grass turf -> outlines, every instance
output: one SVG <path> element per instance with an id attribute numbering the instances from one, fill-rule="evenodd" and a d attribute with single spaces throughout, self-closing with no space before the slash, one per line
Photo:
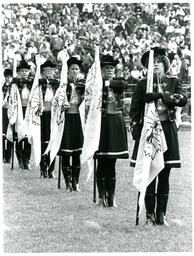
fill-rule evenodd
<path id="1" fill-rule="evenodd" d="M 83 166 L 80 177 L 80 181 L 81 193 L 74 192 L 70 193 L 66 193 L 63 177 L 61 183 L 61 189 L 57 189 L 57 179 L 39 179 L 39 169 L 25 170 L 19 170 L 15 159 L 15 168 L 12 172 L 9 165 L 3 165 L 4 174 L 3 191 L 4 203 L 3 207 L 4 213 L 4 234 L 3 238 L 4 244 L 4 252 L 9 253 L 70 252 L 192 252 L 192 222 L 191 167 L 191 131 L 180 131 L 179 134 L 182 165 L 182 169 L 172 169 L 170 179 L 170 194 L 167 212 L 167 216 L 170 223 L 170 227 L 159 226 L 153 227 L 145 225 L 145 210 L 141 213 L 139 226 L 135 226 L 137 191 L 132 185 L 133 173 L 133 169 L 129 167 L 129 160 L 118 160 L 116 165 L 117 173 L 116 200 L 117 199 L 118 208 L 100 208 L 92 202 L 93 181 L 86 182 L 87 171 L 86 166 Z M 133 143 L 129 135 L 129 148 L 130 156 L 133 147 Z M 59 172 L 57 163 L 55 173 Z"/>

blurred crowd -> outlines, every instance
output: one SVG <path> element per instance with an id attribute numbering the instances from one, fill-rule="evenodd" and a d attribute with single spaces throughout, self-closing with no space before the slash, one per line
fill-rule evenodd
<path id="1" fill-rule="evenodd" d="M 122 76 L 130 83 L 134 83 L 146 73 L 141 64 L 140 59 L 142 53 L 147 47 L 154 46 L 161 46 L 166 48 L 171 64 L 169 73 L 180 77 L 183 83 L 190 83 L 191 71 L 191 55 L 190 24 L 190 5 L 187 3 L 97 3 L 80 3 L 54 4 L 48 3 L 36 4 L 2 4 L 2 52 L 3 68 L 7 68 L 12 66 L 14 57 L 19 62 L 23 55 L 27 63 L 31 65 L 31 73 L 34 74 L 36 69 L 35 60 L 35 55 L 39 53 L 43 54 L 58 65 L 59 71 L 65 48 L 70 56 L 76 56 L 83 60 L 83 71 L 86 75 L 93 62 L 94 54 L 94 45 L 99 43 L 101 54 L 111 54 L 114 58 L 120 61 L 117 67 L 116 76 Z"/>

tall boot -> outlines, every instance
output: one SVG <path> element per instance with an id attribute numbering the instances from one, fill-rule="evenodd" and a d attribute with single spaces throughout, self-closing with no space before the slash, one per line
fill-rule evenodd
<path id="1" fill-rule="evenodd" d="M 107 197 L 108 207 L 117 207 L 115 197 L 115 190 L 116 182 L 116 178 L 108 178 L 107 180 L 106 187 L 107 193 Z"/>
<path id="2" fill-rule="evenodd" d="M 104 178 L 97 178 L 97 184 L 99 196 L 99 201 L 98 205 L 101 206 L 105 207 L 107 206 L 106 199 L 106 179 Z"/>
<path id="3" fill-rule="evenodd" d="M 48 177 L 47 170 L 47 160 L 45 155 L 43 155 L 42 157 L 41 155 L 40 170 L 40 178 L 47 178 Z"/>
<path id="4" fill-rule="evenodd" d="M 7 143 L 6 141 L 7 145 L 6 156 L 6 162 L 9 163 L 11 162 L 11 158 L 12 150 L 11 152 L 13 145 L 13 143 L 6 139 Z"/>
<path id="5" fill-rule="evenodd" d="M 156 224 L 155 215 L 155 194 L 146 194 L 145 197 L 144 202 L 145 200 L 146 216 L 146 224 L 150 224 L 154 225 Z"/>
<path id="6" fill-rule="evenodd" d="M 31 152 L 31 144 L 28 143 L 28 139 L 26 137 L 24 140 L 23 158 L 23 161 L 24 169 L 31 170 L 30 162 Z"/>
<path id="7" fill-rule="evenodd" d="M 48 177 L 51 178 L 55 178 L 54 172 L 55 162 L 55 158 L 49 167 L 48 170 Z"/>
<path id="8" fill-rule="evenodd" d="M 72 190 L 71 180 L 72 178 L 72 171 L 70 166 L 66 167 L 62 167 L 62 172 L 65 180 L 66 186 L 66 190 L 67 192 L 71 192 Z"/>
<path id="9" fill-rule="evenodd" d="M 168 194 L 158 194 L 157 196 L 157 200 L 156 217 L 156 224 L 160 225 L 164 225 L 168 226 L 170 224 L 168 224 L 165 216 L 167 207 L 168 199 Z"/>
<path id="10" fill-rule="evenodd" d="M 6 139 L 4 135 L 3 135 L 2 139 L 3 153 L 3 163 L 6 163 Z"/>
<path id="11" fill-rule="evenodd" d="M 17 140 L 16 145 L 16 154 L 18 161 L 19 167 L 20 169 L 24 169 L 23 161 L 22 152 L 22 145 L 23 141 L 18 142 Z"/>
<path id="12" fill-rule="evenodd" d="M 3 136 L 3 162 L 6 163 L 10 163 L 11 161 L 11 156 L 12 142 L 11 142 L 4 137 L 6 136 Z"/>
<path id="13" fill-rule="evenodd" d="M 74 191 L 80 192 L 79 186 L 79 182 L 80 170 L 81 169 L 80 166 L 72 166 L 72 187 Z"/>

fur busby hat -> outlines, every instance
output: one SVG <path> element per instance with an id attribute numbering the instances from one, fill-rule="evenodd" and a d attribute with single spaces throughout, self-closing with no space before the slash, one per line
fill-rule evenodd
<path id="1" fill-rule="evenodd" d="M 13 71 L 10 69 L 5 69 L 4 72 L 4 77 L 11 76 L 13 76 Z"/>
<path id="2" fill-rule="evenodd" d="M 42 72 L 44 68 L 55 68 L 56 66 L 56 64 L 55 64 L 49 60 L 47 60 L 47 61 L 43 63 L 40 67 L 41 68 L 41 72 Z"/>
<path id="3" fill-rule="evenodd" d="M 79 60 L 75 57 L 70 57 L 67 62 L 68 67 L 68 69 L 71 65 L 76 64 L 81 68 L 82 62 L 84 61 Z"/>
<path id="4" fill-rule="evenodd" d="M 148 67 L 148 63 L 149 55 L 150 50 L 154 50 L 154 57 L 160 56 L 162 63 L 163 61 L 164 67 L 165 72 L 167 72 L 170 66 L 170 62 L 166 54 L 166 50 L 164 48 L 158 47 L 154 47 L 150 49 L 146 51 L 145 51 L 141 58 L 141 62 L 143 66 L 147 68 Z"/>
<path id="5" fill-rule="evenodd" d="M 21 69 L 29 69 L 30 71 L 30 65 L 28 65 L 28 64 L 23 58 L 20 62 L 19 66 L 17 67 L 17 71 L 19 71 Z"/>
<path id="6" fill-rule="evenodd" d="M 118 60 L 114 60 L 114 59 L 111 55 L 107 54 L 108 55 L 104 55 L 101 57 L 100 64 L 101 62 L 101 67 L 104 67 L 106 65 L 110 65 L 115 67 L 119 62 Z"/>

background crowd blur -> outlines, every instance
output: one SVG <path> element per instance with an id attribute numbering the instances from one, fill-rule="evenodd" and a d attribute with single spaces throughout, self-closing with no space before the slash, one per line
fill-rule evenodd
<path id="1" fill-rule="evenodd" d="M 36 69 L 35 62 L 35 55 L 40 52 L 56 63 L 60 71 L 61 58 L 63 58 L 64 48 L 67 49 L 69 56 L 76 56 L 83 60 L 83 73 L 87 73 L 93 62 L 94 52 L 94 44 L 99 43 L 101 54 L 110 54 L 120 61 L 116 71 L 116 76 L 122 76 L 130 83 L 134 83 L 146 73 L 141 64 L 140 59 L 143 51 L 148 47 L 158 45 L 166 48 L 171 62 L 169 73 L 180 77 L 183 83 L 190 83 L 191 69 L 190 14 L 190 5 L 186 3 L 79 3 L 55 4 L 53 3 L 31 4 L 2 4 L 2 51 L 3 69 L 12 67 L 15 55 L 19 63 L 23 55 L 27 62 L 31 65 L 31 74 L 33 75 Z"/>

